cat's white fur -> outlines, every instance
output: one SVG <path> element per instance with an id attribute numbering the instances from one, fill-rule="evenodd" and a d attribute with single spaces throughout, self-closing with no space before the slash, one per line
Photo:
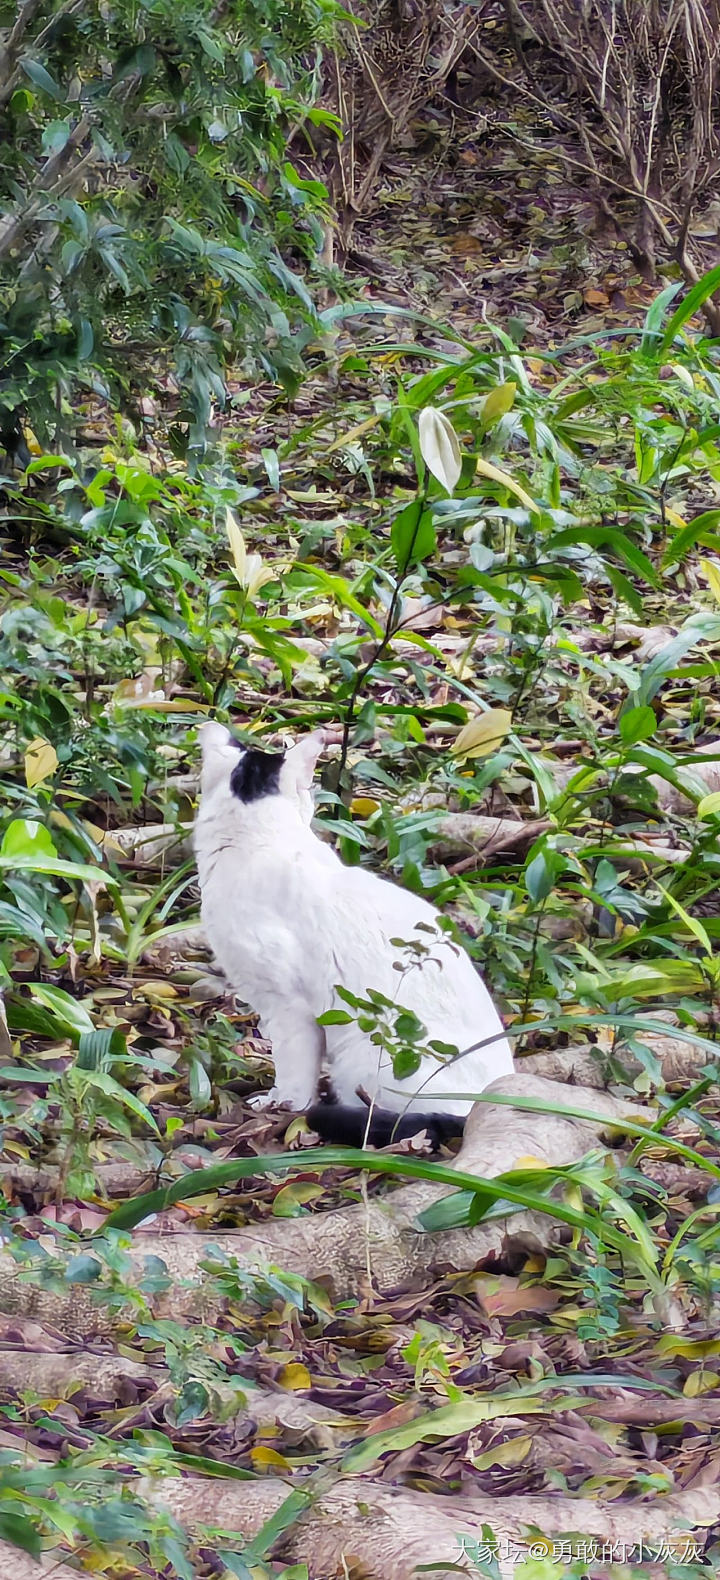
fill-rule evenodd
<path id="1" fill-rule="evenodd" d="M 467 954 L 437 929 L 438 915 L 426 901 L 358 866 L 349 867 L 311 830 L 313 772 L 325 738 L 320 730 L 304 738 L 285 754 L 277 792 L 245 804 L 232 793 L 229 779 L 241 758 L 227 729 L 208 723 L 201 731 L 203 761 L 200 806 L 195 829 L 195 846 L 202 896 L 202 921 L 209 943 L 235 992 L 259 1014 L 262 1033 L 271 1041 L 277 1082 L 270 1096 L 303 1111 L 316 1097 L 321 1068 L 328 1071 L 339 1101 L 357 1105 L 356 1089 L 361 1085 L 380 1105 L 397 1113 L 412 1108 L 462 1115 L 470 1111 L 473 1095 L 512 1069 L 512 1058 L 496 1008 Z M 334 990 L 338 983 L 361 998 L 372 988 L 415 1013 L 426 1028 L 427 1037 L 463 1049 L 488 1037 L 499 1039 L 448 1064 L 432 1055 L 424 1056 L 419 1070 L 402 1082 L 395 1079 L 388 1055 L 375 1047 L 355 1023 L 318 1027 L 316 1017 L 342 1005 Z M 430 952 L 406 970 L 408 956 L 390 940 L 422 941 Z M 442 1100 L 442 1091 L 469 1093 L 468 1099 Z"/>

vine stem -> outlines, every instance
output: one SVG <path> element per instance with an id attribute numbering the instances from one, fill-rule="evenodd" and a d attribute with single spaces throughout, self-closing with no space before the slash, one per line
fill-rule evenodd
<path id="1" fill-rule="evenodd" d="M 417 536 L 427 503 L 427 490 L 424 489 L 418 500 L 419 508 L 417 518 L 403 563 L 398 569 L 398 574 L 390 603 L 384 632 L 368 662 L 356 673 L 343 722 L 343 734 L 337 772 L 336 789 L 340 789 L 347 762 L 350 734 L 354 721 L 357 702 L 367 680 L 375 666 L 387 650 L 397 630 L 396 619 L 401 597 L 401 588 L 412 561 Z M 338 799 L 333 810 L 333 821 L 340 816 L 340 803 Z"/>

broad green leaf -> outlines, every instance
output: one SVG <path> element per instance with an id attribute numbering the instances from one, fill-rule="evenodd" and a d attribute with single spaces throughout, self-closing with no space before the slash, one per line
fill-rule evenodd
<path id="1" fill-rule="evenodd" d="M 462 457 L 459 442 L 451 422 L 444 413 L 428 405 L 420 413 L 418 419 L 419 440 L 422 457 L 429 471 L 451 495 L 459 480 L 462 469 Z"/>
<path id="2" fill-rule="evenodd" d="M 631 745 L 647 740 L 654 734 L 657 727 L 657 721 L 653 709 L 646 705 L 640 707 L 636 707 L 621 715 L 619 722 L 620 735 L 624 744 Z"/>
<path id="3" fill-rule="evenodd" d="M 54 99 L 59 101 L 63 96 L 62 91 L 55 80 L 41 63 L 27 56 L 23 56 L 20 61 L 20 65 L 25 74 L 33 83 L 37 87 Z"/>
<path id="4" fill-rule="evenodd" d="M 633 705 L 640 705 L 650 703 L 661 687 L 667 675 L 688 652 L 702 640 L 716 641 L 720 636 L 720 618 L 712 615 L 691 616 L 675 636 L 648 663 L 641 671 L 638 684 L 633 697 Z"/>
<path id="5" fill-rule="evenodd" d="M 566 866 L 567 862 L 566 857 L 560 852 L 546 846 L 539 850 L 526 867 L 524 875 L 525 886 L 530 899 L 536 904 L 547 898 L 552 892 L 556 879 Z"/>
<path id="6" fill-rule="evenodd" d="M 8 825 L 0 849 L 0 858 L 19 857 L 31 857 L 35 858 L 39 856 L 55 858 L 57 854 L 56 847 L 49 831 L 43 824 L 31 819 L 15 819 Z"/>
<path id="7" fill-rule="evenodd" d="M 629 752 L 627 761 L 641 765 L 648 772 L 657 775 L 675 787 L 696 804 L 705 797 L 707 790 L 706 782 L 698 773 L 694 773 L 691 767 L 677 763 L 671 755 L 653 746 L 638 742 Z"/>
<path id="8" fill-rule="evenodd" d="M 486 756 L 499 749 L 507 737 L 512 726 L 512 715 L 510 711 L 502 708 L 491 708 L 470 720 L 461 730 L 450 748 L 451 755 L 461 758 L 468 759 Z"/>
<path id="9" fill-rule="evenodd" d="M 426 559 L 436 549 L 436 537 L 431 511 L 423 508 L 422 501 L 416 499 L 403 509 L 394 520 L 391 530 L 391 543 L 399 570 L 403 574 L 411 563 Z"/>
<path id="10" fill-rule="evenodd" d="M 698 804 L 696 810 L 699 818 L 704 819 L 713 816 L 720 815 L 720 791 L 715 791 L 703 797 Z"/>
<path id="11" fill-rule="evenodd" d="M 39 1558 L 42 1547 L 42 1543 L 40 1533 L 25 1515 L 7 1508 L 0 1511 L 0 1539 L 30 1554 L 34 1557 Z M 9 1558 L 11 1565 L 13 1560 Z"/>
<path id="12" fill-rule="evenodd" d="M 62 1028 L 76 1038 L 85 1033 L 95 1033 L 95 1027 L 92 1019 L 84 1005 L 64 990 L 49 984 L 33 983 L 27 985 L 32 998 L 51 1011 Z"/>
<path id="13" fill-rule="evenodd" d="M 118 1027 L 113 1028 L 100 1028 L 82 1032 L 79 1039 L 74 1068 L 84 1071 L 110 1068 L 113 1058 L 126 1054 L 127 1048 L 126 1039 Z"/>
<path id="14" fill-rule="evenodd" d="M 118 887 L 117 881 L 105 871 L 82 864 L 51 857 L 14 856 L 10 857 L 0 853 L 0 870 L 21 871 L 32 871 L 81 881 L 97 883 L 112 887 Z"/>
<path id="15" fill-rule="evenodd" d="M 192 1108 L 194 1112 L 201 1112 L 208 1107 L 212 1097 L 212 1086 L 207 1072 L 199 1059 L 193 1058 L 190 1065 L 188 1085 Z"/>

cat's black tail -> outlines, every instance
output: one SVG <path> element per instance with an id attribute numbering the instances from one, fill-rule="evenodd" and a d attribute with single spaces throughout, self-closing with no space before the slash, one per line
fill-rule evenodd
<path id="1" fill-rule="evenodd" d="M 319 1102 L 307 1110 L 308 1124 L 324 1142 L 360 1148 L 367 1144 L 376 1147 L 383 1147 L 426 1131 L 433 1151 L 438 1151 L 441 1146 L 462 1135 L 465 1123 L 464 1116 L 435 1113 L 408 1112 L 399 1114 L 383 1109 L 374 1108 L 369 1112 L 363 1105 L 353 1106 L 330 1102 Z"/>

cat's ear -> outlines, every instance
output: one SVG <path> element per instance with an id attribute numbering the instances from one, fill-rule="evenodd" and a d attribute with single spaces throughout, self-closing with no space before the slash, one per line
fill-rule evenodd
<path id="1" fill-rule="evenodd" d="M 286 752 L 283 767 L 283 777 L 288 790 L 309 791 L 312 784 L 314 773 L 318 758 L 325 744 L 325 731 L 320 728 L 303 738 Z"/>
<path id="2" fill-rule="evenodd" d="M 230 775 L 237 762 L 237 748 L 229 730 L 218 723 L 209 722 L 200 727 L 198 735 L 201 744 L 202 758 L 201 789 L 203 794 L 207 794 L 225 779 L 229 782 Z"/>

